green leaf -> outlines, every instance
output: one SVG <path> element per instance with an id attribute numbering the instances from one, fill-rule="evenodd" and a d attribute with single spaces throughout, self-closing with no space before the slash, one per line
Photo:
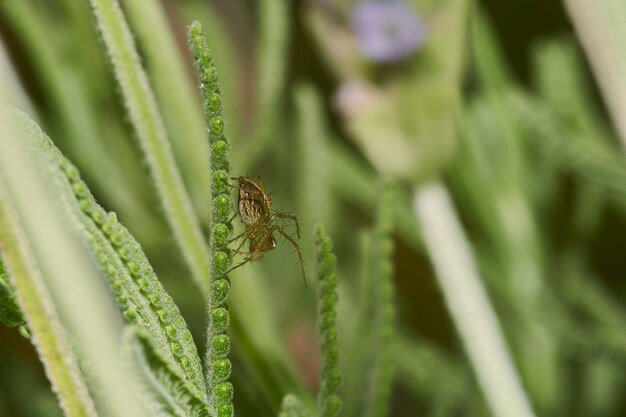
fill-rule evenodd
<path id="1" fill-rule="evenodd" d="M 131 25 L 136 31 L 138 43 L 145 54 L 147 69 L 152 78 L 154 87 L 170 136 L 176 139 L 171 141 L 172 147 L 191 197 L 195 204 L 195 209 L 202 219 L 208 217 L 209 178 L 207 174 L 206 157 L 208 150 L 208 145 L 205 140 L 205 126 L 203 121 L 201 107 L 191 79 L 162 5 L 158 0 L 132 0 L 125 2 L 125 8 Z"/>
<path id="2" fill-rule="evenodd" d="M 26 327 L 26 322 L 17 301 L 14 289 L 12 288 L 7 271 L 2 260 L 2 254 L 0 251 L 0 321 L 9 327 L 19 327 L 21 334 L 28 336 L 28 331 Z"/>
<path id="3" fill-rule="evenodd" d="M 203 291 L 207 291 L 206 272 L 209 268 L 206 256 L 208 249 L 203 237 L 199 224 L 184 186 L 168 141 L 164 125 L 146 75 L 140 63 L 133 39 L 117 0 L 91 0 L 91 4 L 125 102 L 130 120 L 136 132 L 142 150 L 144 154 L 168 221 L 181 252 L 191 271 L 196 283 Z"/>
<path id="4" fill-rule="evenodd" d="M 270 147 L 280 112 L 281 98 L 287 79 L 285 75 L 288 58 L 287 54 L 289 43 L 289 2 L 272 0 L 260 0 L 259 5 L 259 38 L 257 63 L 259 73 L 257 83 L 258 104 L 253 138 L 249 149 L 242 154 L 243 161 L 238 165 L 244 170 L 253 167 Z"/>
<path id="5" fill-rule="evenodd" d="M 108 292 L 103 290 L 99 274 L 93 266 L 87 252 L 67 227 L 67 220 L 57 209 L 50 184 L 43 180 L 50 175 L 44 170 L 38 170 L 26 148 L 27 134 L 3 113 L 1 127 L 9 126 L 17 128 L 7 134 L 7 129 L 1 132 L 0 170 L 4 179 L 0 199 L 0 233 L 5 264 L 32 335 L 32 341 L 42 361 L 53 390 L 57 394 L 61 407 L 68 416 L 96 416 L 95 406 L 79 369 L 75 353 L 71 349 L 74 336 L 83 349 L 95 372 L 89 386 L 99 391 L 96 400 L 107 399 L 105 414 L 122 415 L 132 407 L 132 391 L 121 376 L 118 358 L 118 325 Z M 136 416 L 144 415 L 139 409 Z"/>
<path id="6" fill-rule="evenodd" d="M 209 405 L 205 401 L 204 396 L 185 376 L 180 374 L 177 366 L 161 354 L 160 350 L 153 344 L 152 339 L 145 331 L 135 327 L 126 327 L 123 341 L 129 365 L 134 370 L 134 374 L 140 386 L 140 390 L 153 414 L 152 415 L 167 417 L 173 416 L 180 417 L 210 417 Z"/>
<path id="7" fill-rule="evenodd" d="M 13 120 L 38 154 L 71 221 L 71 226 L 86 243 L 112 289 L 125 320 L 144 329 L 168 360 L 193 383 L 200 392 L 205 393 L 205 387 L 201 365 L 193 339 L 176 305 L 160 283 L 140 246 L 125 227 L 118 222 L 114 213 L 108 213 L 96 203 L 87 186 L 82 180 L 76 167 L 60 153 L 53 143 L 28 116 L 14 108 L 10 113 Z"/>
<path id="8" fill-rule="evenodd" d="M 616 128 L 623 142 L 626 146 L 626 120 L 623 116 L 626 110 L 626 79 L 623 75 L 623 70 L 626 66 L 626 53 L 623 47 L 626 42 L 626 31 L 623 26 L 626 19 L 626 4 L 621 0 L 601 0 L 590 2 L 583 0 L 565 0 L 564 2 L 569 13 L 581 43 L 584 48 L 598 84 Z"/>

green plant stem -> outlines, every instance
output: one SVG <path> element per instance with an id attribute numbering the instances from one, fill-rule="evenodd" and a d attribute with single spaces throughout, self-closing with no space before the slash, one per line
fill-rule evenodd
<path id="1" fill-rule="evenodd" d="M 371 272 L 368 277 L 371 282 L 367 285 L 372 292 L 369 297 L 373 303 L 372 307 L 374 314 L 370 329 L 371 333 L 370 341 L 373 352 L 373 361 L 369 376 L 368 399 L 365 404 L 364 415 L 368 417 L 386 417 L 389 413 L 389 405 L 393 380 L 395 372 L 395 363 L 393 351 L 393 345 L 395 337 L 395 301 L 393 277 L 393 262 L 392 258 L 394 247 L 392 238 L 395 198 L 395 194 L 390 181 L 385 179 L 379 181 L 376 219 L 371 241 L 371 253 L 370 264 Z"/>
<path id="2" fill-rule="evenodd" d="M 318 322 L 321 358 L 320 363 L 320 389 L 317 400 L 320 417 L 334 417 L 341 411 L 342 402 L 337 393 L 343 379 L 342 375 L 337 366 L 339 357 L 336 304 L 337 304 L 337 287 L 338 277 L 335 271 L 336 258 L 332 251 L 332 240 L 326 235 L 323 226 L 319 223 L 316 228 L 315 240 L 317 260 L 318 294 Z"/>
<path id="3" fill-rule="evenodd" d="M 234 414 L 232 399 L 233 393 L 232 384 L 228 381 L 231 370 L 231 362 L 227 357 L 230 346 L 230 340 L 226 334 L 230 319 L 229 311 L 225 308 L 230 285 L 227 275 L 232 259 L 228 244 L 232 226 L 230 219 L 230 212 L 233 205 L 229 185 L 230 166 L 228 155 L 230 144 L 224 133 L 225 122 L 222 116 L 222 97 L 213 56 L 206 43 L 201 25 L 197 20 L 190 25 L 188 37 L 200 83 L 201 90 L 204 100 L 204 107 L 208 130 L 211 166 L 211 208 L 209 256 L 210 264 L 210 293 L 208 311 L 207 349 L 206 368 L 209 401 L 217 417 L 228 417 Z"/>
<path id="4" fill-rule="evenodd" d="M 206 256 L 208 249 L 201 232 L 198 221 L 186 192 L 167 139 L 165 129 L 146 75 L 142 67 L 130 32 L 117 0 L 90 0 L 100 30 L 111 60 L 117 80 L 120 86 L 131 122 L 134 127 L 164 209 L 170 228 L 198 286 L 204 291 L 208 291 L 208 284 L 206 280 L 206 271 L 210 268 Z"/>
<path id="5" fill-rule="evenodd" d="M 414 198 L 414 206 L 415 214 L 422 226 L 424 240 L 445 300 L 483 392 L 494 416 L 499 417 L 530 417 L 534 416 L 530 403 L 523 389 L 509 353 L 497 319 L 478 273 L 469 245 L 445 188 L 439 184 L 430 184 L 416 191 Z"/>
<path id="6" fill-rule="evenodd" d="M 626 19 L 626 4 L 621 0 L 599 0 L 592 2 L 584 0 L 564 0 L 565 5 L 584 48 L 601 91 L 607 104 L 608 110 L 619 133 L 624 146 L 626 146 L 626 95 L 626 77 L 623 76 L 623 72 L 626 67 L 626 53 L 623 48 L 626 43 L 626 31 L 623 24 Z"/>

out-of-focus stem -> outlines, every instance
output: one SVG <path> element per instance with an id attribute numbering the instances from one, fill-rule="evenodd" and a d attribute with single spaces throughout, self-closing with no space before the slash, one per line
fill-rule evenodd
<path id="1" fill-rule="evenodd" d="M 421 224 L 424 241 L 432 262 L 444 298 L 488 404 L 495 417 L 533 417 L 534 413 L 520 381 L 507 348 L 495 314 L 477 271 L 469 245 L 459 222 L 448 194 L 441 184 L 432 184 L 421 188 L 414 193 L 414 211 Z"/>
<path id="2" fill-rule="evenodd" d="M 567 9 L 599 85 L 600 89 L 608 107 L 609 112 L 625 147 L 626 145 L 626 85 L 626 77 L 624 77 L 624 69 L 626 65 L 626 52 L 624 48 L 626 41 L 626 4 L 621 0 L 564 0 Z"/>

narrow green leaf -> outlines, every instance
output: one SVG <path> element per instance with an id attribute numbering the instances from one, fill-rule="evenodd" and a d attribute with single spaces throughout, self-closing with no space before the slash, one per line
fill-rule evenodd
<path id="1" fill-rule="evenodd" d="M 9 327 L 19 327 L 21 334 L 28 336 L 28 331 L 26 326 L 26 322 L 17 301 L 14 289 L 12 288 L 7 271 L 2 260 L 2 254 L 0 251 L 0 321 Z"/>
<path id="2" fill-rule="evenodd" d="M 517 109 L 518 118 L 526 124 L 539 151 L 578 178 L 595 186 L 602 192 L 608 201 L 614 204 L 623 212 L 626 208 L 626 167 L 623 163 L 623 159 L 609 139 L 592 141 L 580 136 L 581 132 L 571 128 L 570 124 L 558 118 L 554 111 L 538 100 L 518 92 L 508 95 L 507 104 Z"/>
<path id="3" fill-rule="evenodd" d="M 117 80 L 120 86 L 131 122 L 135 130 L 159 195 L 169 224 L 178 245 L 188 265 L 197 284 L 203 291 L 207 291 L 206 271 L 210 268 L 206 256 L 208 249 L 202 235 L 199 223 L 185 190 L 170 147 L 162 120 L 146 75 L 140 63 L 130 30 L 127 25 L 117 0 L 91 0 L 92 8 L 112 63 Z"/>
<path id="4" fill-rule="evenodd" d="M 254 166 L 257 162 L 269 148 L 279 113 L 280 105 L 280 98 L 286 82 L 285 72 L 287 61 L 287 52 L 289 36 L 289 2 L 273 0 L 260 0 L 259 5 L 259 43 L 258 47 L 259 53 L 257 59 L 259 71 L 257 83 L 258 98 L 257 113 L 253 140 L 248 151 L 242 155 L 244 159 L 239 165 L 244 170 Z"/>
<path id="5" fill-rule="evenodd" d="M 626 30 L 624 24 L 626 20 L 626 4 L 621 0 L 600 0 L 592 2 L 584 0 L 564 0 L 564 4 L 571 17 L 578 36 L 585 51 L 616 128 L 625 146 L 626 144 L 626 120 L 623 116 L 626 112 L 626 79 L 623 75 L 623 70 L 626 66 L 626 53 L 623 46 L 626 42 Z"/>
<path id="6" fill-rule="evenodd" d="M 71 352 L 68 334 L 72 334 L 82 346 L 94 369 L 94 384 L 98 385 L 99 398 L 110 400 L 106 407 L 115 415 L 123 415 L 132 403 L 132 390 L 120 376 L 122 371 L 118 366 L 117 325 L 107 295 L 101 286 L 100 279 L 87 254 L 67 229 L 61 216 L 55 209 L 49 188 L 26 151 L 21 132 L 7 129 L 12 123 L 3 115 L 0 126 L 0 169 L 3 184 L 0 199 L 0 234 L 2 242 L 2 258 L 9 273 L 18 301 L 32 334 L 32 340 L 63 409 L 68 416 L 96 416 L 95 407 L 80 373 L 75 355 Z M 145 415 L 138 410 L 137 416 Z"/>
<path id="7" fill-rule="evenodd" d="M 112 290 L 126 321 L 144 329 L 167 359 L 194 384 L 199 392 L 204 393 L 206 388 L 203 377 L 202 368 L 194 342 L 179 309 L 160 283 L 140 246 L 125 227 L 118 222 L 114 213 L 108 213 L 97 204 L 75 166 L 60 153 L 53 143 L 28 116 L 14 108 L 10 113 L 13 120 L 22 133 L 36 150 L 54 184 L 57 194 L 72 221 L 72 226 L 90 249 Z"/>
<path id="8" fill-rule="evenodd" d="M 32 340 L 65 415 L 69 417 L 96 417 L 95 405 L 88 394 L 86 385 L 80 373 L 76 359 L 70 349 L 65 332 L 53 307 L 33 254 L 24 232 L 21 228 L 16 214 L 10 204 L 10 199 L 4 184 L 0 184 L 0 231 L 3 249 L 2 257 L 13 280 L 12 284 L 18 297 L 21 309 L 32 333 Z"/>
<path id="9" fill-rule="evenodd" d="M 329 224 L 333 219 L 332 178 L 327 170 L 322 168 L 328 166 L 328 128 L 323 111 L 321 99 L 311 85 L 306 84 L 296 87 L 295 97 L 298 114 L 298 150 L 300 162 L 298 172 L 300 179 L 298 189 L 298 202 L 301 225 L 305 230 L 318 223 L 322 223 L 332 231 L 333 225 Z M 302 247 L 311 247 L 309 238 L 302 242 Z"/>
<path id="10" fill-rule="evenodd" d="M 127 351 L 129 366 L 133 368 L 142 393 L 148 403 L 153 415 L 167 417 L 173 416 L 180 417 L 210 417 L 211 413 L 202 393 L 183 376 L 179 373 L 170 360 L 161 355 L 160 351 L 152 342 L 152 338 L 138 328 L 128 327 L 125 332 L 124 339 L 124 346 Z"/>
<path id="11" fill-rule="evenodd" d="M 199 99 L 182 57 L 161 2 L 154 0 L 131 0 L 124 3 L 131 26 L 136 30 L 137 39 L 146 56 L 146 67 L 151 77 L 158 100 L 172 141 L 172 147 L 194 204 L 196 211 L 202 219 L 208 217 L 209 178 L 206 167 L 206 156 L 208 152 L 208 145 L 205 140 L 204 123 Z"/>

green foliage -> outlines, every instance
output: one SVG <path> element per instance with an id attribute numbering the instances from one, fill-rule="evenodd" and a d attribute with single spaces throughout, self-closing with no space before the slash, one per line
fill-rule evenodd
<path id="1" fill-rule="evenodd" d="M 258 91 L 259 109 L 255 124 L 254 140 L 249 150 L 240 158 L 244 160 L 240 164 L 244 170 L 253 165 L 270 149 L 272 142 L 272 136 L 276 125 L 281 122 L 279 115 L 281 102 L 280 98 L 286 83 L 287 51 L 289 39 L 289 21 L 288 17 L 290 6 L 288 2 L 269 0 L 260 0 L 259 5 L 259 35 L 257 64 L 259 69 Z"/>
<path id="2" fill-rule="evenodd" d="M 28 337 L 28 331 L 26 325 L 26 323 L 16 299 L 15 292 L 12 287 L 10 282 L 8 273 L 0 256 L 0 321 L 8 327 L 19 327 L 20 333 Z"/>
<path id="3" fill-rule="evenodd" d="M 312 415 L 296 396 L 289 394 L 283 399 L 280 412 L 277 417 L 309 417 Z"/>
<path id="4" fill-rule="evenodd" d="M 212 53 L 208 50 L 200 22 L 196 21 L 190 25 L 188 37 L 190 46 L 194 59 L 204 101 L 204 109 L 209 135 L 211 170 L 211 186 L 212 216 L 209 224 L 210 236 L 210 249 L 209 253 L 211 294 L 209 300 L 208 311 L 207 352 L 206 356 L 207 378 L 209 385 L 209 400 L 216 415 L 222 417 L 233 415 L 232 386 L 228 381 L 231 370 L 231 362 L 226 358 L 231 343 L 225 333 L 228 326 L 230 317 L 225 305 L 230 285 L 227 275 L 231 262 L 231 253 L 227 246 L 232 226 L 229 218 L 232 205 L 229 185 L 230 165 L 228 160 L 229 142 L 224 133 L 225 125 L 221 109 L 222 98 Z"/>
<path id="5" fill-rule="evenodd" d="M 501 6 L 466 0 L 260 2 L 129 0 L 0 0 L 0 107 L 16 105 L 0 123 L 0 322 L 0 414 L 15 416 L 211 416 L 276 415 L 280 417 L 420 415 L 438 417 L 622 416 L 625 407 L 626 333 L 621 249 L 626 243 L 626 166 L 623 153 L 624 61 L 622 18 L 626 9 L 620 0 L 565 0 L 563 10 L 527 4 L 530 14 L 541 7 L 542 21 L 519 12 L 521 26 L 507 24 Z M 259 175 L 268 186 L 274 211 L 296 216 L 303 232 L 301 240 L 288 221 L 275 220 L 296 243 L 318 286 L 317 296 L 302 283 L 291 244 L 276 233 L 276 248 L 263 253 L 263 260 L 232 269 L 243 248 L 228 248 L 240 233 L 233 177 Z M 383 36 L 390 42 L 414 16 L 423 37 L 412 52 L 392 62 L 368 57 L 362 47 L 377 25 L 362 25 L 355 16 L 360 7 L 392 7 L 405 6 L 401 23 L 385 22 Z M 186 33 L 191 53 L 183 46 L 187 21 L 195 21 Z M 51 387 L 42 391 L 43 371 Z"/>
<path id="6" fill-rule="evenodd" d="M 122 92 L 127 111 L 146 159 L 168 221 L 176 240 L 198 286 L 206 291 L 205 272 L 208 268 L 206 257 L 207 249 L 196 217 L 193 210 L 171 150 L 163 122 L 146 75 L 141 65 L 132 37 L 117 0 L 92 0 L 91 4 L 114 69 L 115 75 Z"/>
<path id="7" fill-rule="evenodd" d="M 378 186 L 378 196 L 376 220 L 373 230 L 361 237 L 361 267 L 358 292 L 359 306 L 356 325 L 352 329 L 349 361 L 345 369 L 350 371 L 346 378 L 346 409 L 343 415 L 350 416 L 362 415 L 383 416 L 388 412 L 388 402 L 395 369 L 395 364 L 393 348 L 395 335 L 395 312 L 392 256 L 394 249 L 391 233 L 393 229 L 393 209 L 396 196 L 390 180 L 380 180 Z"/>
<path id="8" fill-rule="evenodd" d="M 393 264 L 392 259 L 394 247 L 391 235 L 393 228 L 393 208 L 395 197 L 390 183 L 383 181 L 380 186 L 376 220 L 372 235 L 371 263 L 369 278 L 372 282 L 368 285 L 373 293 L 369 296 L 373 303 L 373 313 L 370 340 L 373 354 L 372 367 L 369 373 L 366 389 L 368 390 L 367 401 L 364 405 L 364 415 L 374 417 L 383 417 L 389 414 L 388 408 L 395 369 L 393 346 L 395 334 L 395 293 L 393 281 Z"/>
<path id="9" fill-rule="evenodd" d="M 53 182 L 70 217 L 73 221 L 72 226 L 88 246 L 100 269 L 107 280 L 126 321 L 145 330 L 167 359 L 194 384 L 198 392 L 204 393 L 206 389 L 202 375 L 202 369 L 193 339 L 176 305 L 163 288 L 141 248 L 125 227 L 118 222 L 115 213 L 108 213 L 96 203 L 87 186 L 82 180 L 76 167 L 57 150 L 53 143 L 27 115 L 15 110 L 12 114 L 14 121 L 39 154 L 39 158 L 45 163 L 45 170 Z"/>
<path id="10" fill-rule="evenodd" d="M 160 355 L 160 350 L 152 344 L 152 338 L 148 336 L 141 330 L 130 327 L 126 329 L 124 346 L 127 351 L 129 367 L 134 368 L 138 382 L 141 386 L 141 390 L 144 395 L 153 415 L 183 417 L 187 416 L 210 417 L 211 413 L 202 393 L 175 369 L 171 367 L 172 361 Z M 228 392 L 221 392 L 221 396 L 229 396 Z M 232 385 L 229 393 L 232 395 Z"/>
<path id="11" fill-rule="evenodd" d="M 337 394 L 342 382 L 342 376 L 337 365 L 339 358 L 339 346 L 337 341 L 338 335 L 336 322 L 337 318 L 336 310 L 338 277 L 335 271 L 336 258 L 332 251 L 332 240 L 325 234 L 323 226 L 318 225 L 316 229 L 316 243 L 317 273 L 319 282 L 318 295 L 318 322 L 321 358 L 320 369 L 320 389 L 317 402 L 320 416 L 325 417 L 334 417 L 340 413 L 342 402 Z"/>
<path id="12" fill-rule="evenodd" d="M 153 85 L 169 136 L 177 139 L 170 142 L 190 196 L 194 204 L 195 210 L 201 218 L 205 218 L 208 210 L 209 186 L 205 158 L 208 146 L 205 138 L 201 107 L 191 79 L 187 75 L 182 53 L 177 47 L 173 32 L 169 30 L 154 30 L 155 27 L 169 28 L 165 9 L 155 0 L 147 1 L 127 1 L 125 5 L 130 25 L 135 30 L 139 46 L 144 49 L 146 57 L 146 69 Z"/>

